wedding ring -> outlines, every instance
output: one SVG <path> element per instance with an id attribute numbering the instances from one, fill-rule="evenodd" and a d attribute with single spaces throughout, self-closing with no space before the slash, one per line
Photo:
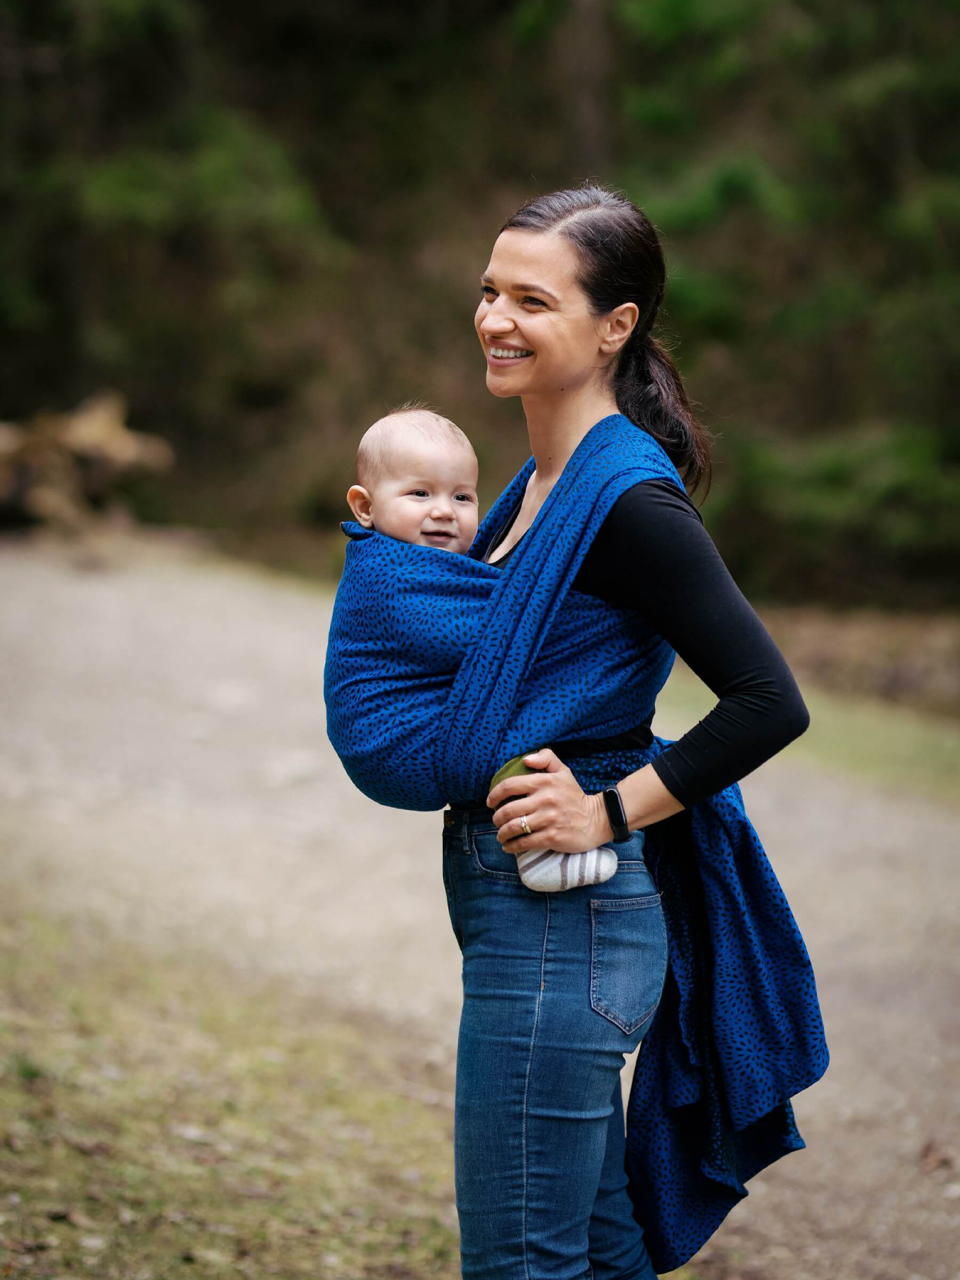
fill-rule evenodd
<path id="1" fill-rule="evenodd" d="M 527 818 L 524 814 L 520 818 L 521 826 L 526 836 L 528 836 L 532 834 L 528 824 Z"/>

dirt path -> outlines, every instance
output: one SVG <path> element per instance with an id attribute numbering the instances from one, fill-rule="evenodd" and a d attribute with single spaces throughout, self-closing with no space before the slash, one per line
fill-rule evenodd
<path id="1" fill-rule="evenodd" d="M 415 1024 L 425 1059 L 452 1070 L 460 999 L 459 953 L 450 930 L 439 872 L 441 815 L 383 810 L 354 791 L 326 740 L 321 686 L 331 595 L 231 564 L 165 536 L 136 537 L 113 542 L 109 570 L 81 569 L 55 543 L 0 543 L 0 849 L 0 888 L 11 877 L 56 914 L 67 913 L 159 949 L 219 953 L 234 962 L 282 973 L 370 1016 L 371 1032 L 384 1018 Z M 958 1280 L 960 1228 L 958 814 L 921 800 L 893 796 L 795 762 L 789 749 L 743 783 L 744 796 L 808 944 L 816 969 L 833 1062 L 824 1079 L 794 1100 L 807 1148 L 762 1173 L 693 1265 L 698 1276 L 729 1280 Z M 675 737 L 685 726 L 661 711 L 657 731 Z"/>

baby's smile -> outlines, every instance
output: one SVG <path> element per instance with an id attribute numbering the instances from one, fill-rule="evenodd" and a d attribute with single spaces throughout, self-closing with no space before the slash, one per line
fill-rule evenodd
<path id="1" fill-rule="evenodd" d="M 445 549 L 454 550 L 467 549 L 462 547 L 462 539 L 459 533 L 451 529 L 420 529 L 420 543 L 426 547 L 441 547 Z"/>

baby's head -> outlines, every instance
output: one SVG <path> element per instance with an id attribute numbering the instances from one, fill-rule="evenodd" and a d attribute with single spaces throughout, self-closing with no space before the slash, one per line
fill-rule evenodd
<path id="1" fill-rule="evenodd" d="M 403 541 L 466 552 L 474 540 L 478 526 L 478 460 L 468 438 L 454 423 L 425 407 L 408 405 L 387 414 L 368 428 L 359 443 L 356 460 L 356 483 L 347 491 L 347 501 L 358 523 Z"/>

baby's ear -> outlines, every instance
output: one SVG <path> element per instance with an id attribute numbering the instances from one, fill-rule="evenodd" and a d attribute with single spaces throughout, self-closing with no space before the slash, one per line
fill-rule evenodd
<path id="1" fill-rule="evenodd" d="M 347 502 L 357 521 L 361 524 L 368 527 L 373 525 L 372 508 L 372 499 L 365 487 L 355 484 L 348 489 L 346 497 Z"/>

